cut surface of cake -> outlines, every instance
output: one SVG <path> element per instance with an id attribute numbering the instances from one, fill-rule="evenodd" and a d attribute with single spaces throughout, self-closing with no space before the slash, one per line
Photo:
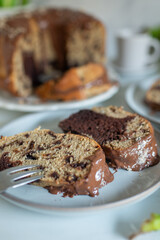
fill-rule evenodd
<path id="1" fill-rule="evenodd" d="M 153 110 L 156 111 L 160 111 L 160 79 L 156 81 L 146 93 L 145 100 L 146 104 Z"/>
<path id="2" fill-rule="evenodd" d="M 31 95 L 35 86 L 40 85 L 39 76 L 41 74 L 51 74 L 55 68 L 63 71 L 71 67 L 85 64 L 92 61 L 93 62 L 104 63 L 105 43 L 105 29 L 103 25 L 100 21 L 89 15 L 81 12 L 67 9 L 40 9 L 30 12 L 26 12 L 5 18 L 0 20 L 0 87 L 8 91 L 14 95 L 25 97 Z"/>
<path id="3" fill-rule="evenodd" d="M 105 155 L 99 144 L 93 140 L 82 136 L 71 134 L 57 134 L 50 130 L 44 129 L 36 129 L 32 131 L 23 133 L 10 137 L 3 137 L 0 141 L 0 171 L 1 171 L 10 167 L 21 165 L 39 165 L 44 177 L 33 184 L 46 188 L 54 194 L 63 192 L 64 196 L 85 195 L 94 196 L 99 194 L 99 188 L 105 185 L 113 180 L 113 176 L 108 167 L 105 161 Z"/>
<path id="4" fill-rule="evenodd" d="M 154 131 L 152 126 L 150 122 L 142 117 L 138 115 L 127 112 L 121 107 L 110 106 L 108 107 L 96 107 L 91 110 L 82 110 L 72 115 L 68 118 L 64 120 L 59 123 L 60 128 L 66 133 L 67 132 L 84 135 L 89 137 L 93 139 L 99 143 L 103 149 L 106 155 L 106 159 L 110 161 L 110 165 L 116 168 L 123 168 L 129 170 L 138 171 L 150 166 L 154 165 L 159 162 L 159 159 L 157 151 L 157 144 L 154 135 Z"/>
<path id="5" fill-rule="evenodd" d="M 62 77 L 56 80 L 50 80 L 47 82 L 38 87 L 36 90 L 37 95 L 41 98 L 45 100 L 61 100 L 65 101 L 74 100 L 79 100 L 88 98 L 106 91 L 110 89 L 112 87 L 114 83 L 111 83 L 107 75 L 106 69 L 102 65 L 94 63 L 90 63 L 79 67 L 72 68 L 66 72 L 65 73 Z"/>

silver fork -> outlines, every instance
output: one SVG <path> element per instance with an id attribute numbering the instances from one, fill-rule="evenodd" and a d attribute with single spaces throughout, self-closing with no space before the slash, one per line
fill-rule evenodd
<path id="1" fill-rule="evenodd" d="M 38 165 L 25 165 L 27 166 L 22 166 L 14 167 L 1 171 L 0 172 L 0 193 L 4 192 L 6 190 L 11 187 L 14 188 L 27 184 L 33 182 L 42 178 L 43 176 L 42 174 L 37 176 L 32 176 L 33 174 L 37 174 L 41 173 L 42 170 L 41 169 L 37 169 L 28 171 L 24 171 L 22 170 L 27 170 L 38 167 Z M 20 171 L 22 172 L 19 172 Z"/>

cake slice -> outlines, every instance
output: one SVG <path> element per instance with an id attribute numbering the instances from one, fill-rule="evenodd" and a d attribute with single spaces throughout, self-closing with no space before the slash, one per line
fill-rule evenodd
<path id="1" fill-rule="evenodd" d="M 158 157 L 156 140 L 155 140 L 153 127 L 149 121 L 138 115 L 127 112 L 121 107 L 110 106 L 108 107 L 96 107 L 91 110 L 82 110 L 72 115 L 67 119 L 60 122 L 59 125 L 64 132 L 69 132 L 84 135 L 89 137 L 93 139 L 99 143 L 105 152 L 106 158 L 110 163 L 111 166 L 117 168 L 123 168 L 129 170 L 138 171 L 158 163 Z"/>
<path id="2" fill-rule="evenodd" d="M 160 111 L 160 79 L 158 79 L 151 87 L 146 93 L 145 100 L 146 104 L 153 110 L 156 111 Z"/>
<path id="3" fill-rule="evenodd" d="M 99 144 L 93 140 L 82 136 L 71 134 L 57 134 L 50 130 L 42 129 L 35 129 L 34 131 L 26 132 L 10 137 L 3 137 L 0 141 L 0 171 L 13 166 L 34 164 L 39 166 L 43 171 L 44 177 L 40 180 L 34 183 L 39 186 L 47 188 L 51 193 L 55 194 L 61 192 L 66 196 L 67 195 L 71 197 L 74 195 L 86 195 L 93 196 L 98 195 L 98 189 L 113 180 L 113 176 L 108 167 L 105 161 L 105 156 Z"/>
<path id="4" fill-rule="evenodd" d="M 47 82 L 38 87 L 36 91 L 37 95 L 42 99 L 47 100 L 61 100 L 65 101 L 74 100 L 80 100 L 88 98 L 106 91 L 112 87 L 115 83 L 111 83 L 107 75 L 106 69 L 100 64 L 93 63 L 89 63 L 80 67 L 72 68 L 70 70 L 66 71 L 64 75 L 62 77 L 57 80 L 50 80 Z"/>

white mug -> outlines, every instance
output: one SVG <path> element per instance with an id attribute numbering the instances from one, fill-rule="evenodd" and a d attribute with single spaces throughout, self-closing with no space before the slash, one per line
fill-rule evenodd
<path id="1" fill-rule="evenodd" d="M 122 29 L 117 35 L 117 57 L 116 64 L 120 67 L 124 69 L 131 70 L 137 70 L 142 68 L 149 64 L 156 62 L 160 57 L 160 45 L 159 41 L 153 38 L 147 34 L 145 33 L 140 33 L 127 29 Z M 152 46 L 152 53 L 150 53 L 150 49 Z"/>

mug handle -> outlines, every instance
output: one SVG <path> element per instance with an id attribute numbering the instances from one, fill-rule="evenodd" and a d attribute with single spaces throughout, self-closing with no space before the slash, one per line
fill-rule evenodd
<path id="1" fill-rule="evenodd" d="M 154 49 L 153 53 L 149 54 L 148 53 L 148 58 L 146 60 L 147 63 L 153 63 L 160 59 L 160 42 L 158 40 L 151 37 L 150 36 L 150 40 L 149 47 L 152 47 Z"/>

